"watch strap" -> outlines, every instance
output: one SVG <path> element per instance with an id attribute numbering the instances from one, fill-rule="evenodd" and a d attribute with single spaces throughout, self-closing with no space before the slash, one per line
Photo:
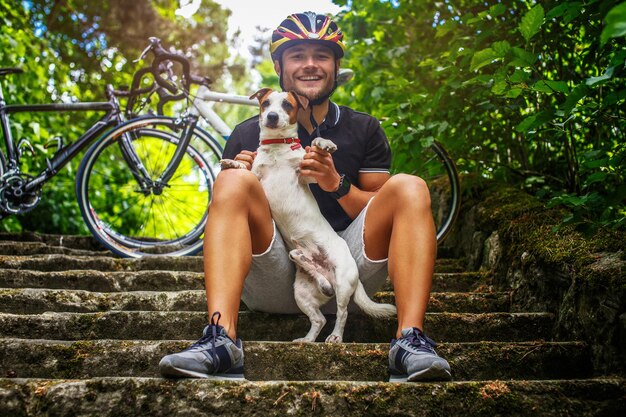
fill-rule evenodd
<path id="1" fill-rule="evenodd" d="M 348 194 L 350 190 L 351 184 L 349 180 L 346 176 L 345 174 L 341 174 L 338 189 L 335 191 L 330 193 L 333 198 L 338 199 L 339 199 Z"/>

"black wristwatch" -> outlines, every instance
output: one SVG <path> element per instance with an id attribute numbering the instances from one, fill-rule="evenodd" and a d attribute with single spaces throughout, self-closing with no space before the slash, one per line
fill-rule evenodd
<path id="1" fill-rule="evenodd" d="M 337 190 L 333 192 L 330 192 L 331 196 L 336 199 L 339 199 L 343 197 L 348 194 L 350 190 L 351 184 L 347 177 L 346 178 L 345 174 L 341 174 L 340 179 L 339 185 Z"/>

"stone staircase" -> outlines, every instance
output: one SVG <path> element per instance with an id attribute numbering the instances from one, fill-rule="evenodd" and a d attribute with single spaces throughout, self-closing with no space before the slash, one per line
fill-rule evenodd
<path id="1" fill-rule="evenodd" d="M 623 416 L 626 409 L 626 384 L 623 378 L 595 375 L 588 347 L 583 341 L 553 340 L 554 315 L 546 313 L 512 311 L 510 290 L 492 287 L 488 273 L 465 272 L 460 259 L 438 259 L 425 333 L 440 343 L 437 351 L 451 363 L 454 382 L 388 384 L 387 363 L 388 344 L 395 331 L 395 320 L 375 320 L 355 314 L 349 316 L 343 344 L 297 344 L 289 341 L 307 332 L 309 323 L 305 316 L 286 316 L 255 313 L 241 309 L 239 336 L 244 340 L 247 382 L 215 382 L 203 380 L 167 380 L 159 377 L 157 364 L 163 355 L 183 349 L 198 338 L 207 318 L 200 257 L 125 260 L 109 256 L 91 238 L 31 235 L 0 235 L 0 416 L 22 416 L 239 415 L 374 415 L 454 416 L 458 415 L 599 416 Z M 375 296 L 380 301 L 394 302 L 389 286 Z M 331 316 L 319 341 L 333 328 Z"/>

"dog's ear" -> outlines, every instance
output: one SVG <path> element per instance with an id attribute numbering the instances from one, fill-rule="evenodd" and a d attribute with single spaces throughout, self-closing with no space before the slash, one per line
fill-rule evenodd
<path id="1" fill-rule="evenodd" d="M 271 92 L 273 90 L 270 88 L 262 88 L 253 94 L 248 98 L 253 99 L 258 99 L 259 101 L 260 102 L 263 97 Z"/>
<path id="2" fill-rule="evenodd" d="M 309 104 L 309 100 L 307 97 L 299 95 L 299 94 L 294 91 L 289 91 L 290 94 L 292 94 L 302 109 L 306 109 L 307 108 Z"/>

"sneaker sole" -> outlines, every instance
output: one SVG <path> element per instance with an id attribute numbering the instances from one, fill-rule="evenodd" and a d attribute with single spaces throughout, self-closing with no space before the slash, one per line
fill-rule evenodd
<path id="1" fill-rule="evenodd" d="M 169 367 L 165 369 L 161 369 L 161 375 L 166 378 L 201 378 L 211 380 L 218 380 L 241 381 L 245 381 L 245 378 L 243 374 L 207 374 L 174 367 Z"/>
<path id="2" fill-rule="evenodd" d="M 450 381 L 452 378 L 449 370 L 443 367 L 440 363 L 435 363 L 430 367 L 424 370 L 419 371 L 414 373 L 410 375 L 405 374 L 403 375 L 391 375 L 388 382 L 416 382 L 421 381 L 425 382 L 436 381 Z"/>

